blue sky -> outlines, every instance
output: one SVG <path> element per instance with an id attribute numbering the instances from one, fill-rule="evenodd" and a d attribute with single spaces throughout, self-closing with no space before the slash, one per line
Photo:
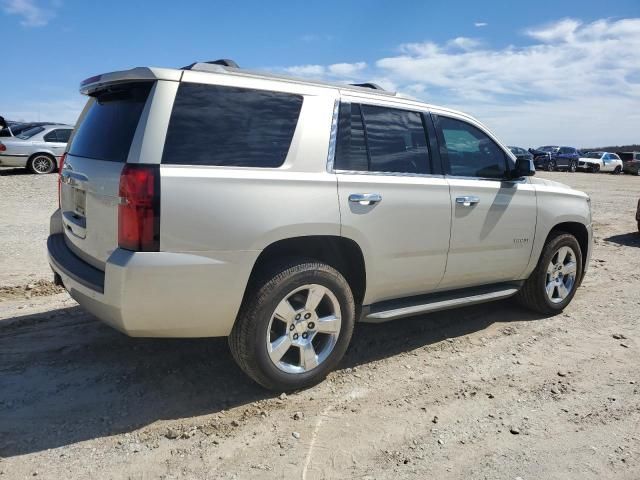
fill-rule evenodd
<path id="1" fill-rule="evenodd" d="M 8 118 L 73 122 L 84 102 L 77 90 L 80 80 L 97 73 L 145 65 L 179 67 L 197 60 L 232 58 L 245 68 L 274 70 L 340 82 L 371 80 L 429 102 L 454 107 L 473 114 L 495 131 L 506 143 L 530 146 L 546 143 L 561 143 L 582 146 L 640 141 L 640 0 L 489 2 L 465 0 L 441 2 L 363 1 L 285 2 L 134 1 L 84 2 L 73 0 L 0 0 L 0 30 L 4 43 L 0 76 L 0 113 Z"/>

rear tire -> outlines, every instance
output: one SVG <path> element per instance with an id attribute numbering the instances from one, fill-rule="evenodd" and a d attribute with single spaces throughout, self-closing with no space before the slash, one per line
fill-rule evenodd
<path id="1" fill-rule="evenodd" d="M 577 169 L 577 162 L 573 161 L 570 161 L 569 164 L 568 171 L 572 173 L 575 173 Z"/>
<path id="2" fill-rule="evenodd" d="M 56 163 L 55 159 L 51 156 L 47 154 L 36 154 L 29 159 L 27 163 L 27 167 L 32 173 L 37 174 L 48 174 L 53 172 L 56 168 Z"/>
<path id="3" fill-rule="evenodd" d="M 621 173 L 622 169 L 620 166 L 617 166 L 612 173 L 615 175 L 617 175 Z"/>
<path id="4" fill-rule="evenodd" d="M 571 301 L 580 282 L 582 274 L 582 254 L 579 243 L 573 235 L 563 232 L 557 232 L 548 239 L 543 249 L 536 267 L 515 298 L 520 304 L 527 308 L 546 315 L 554 315 L 561 312 Z M 561 258 L 562 252 L 566 252 L 565 258 Z"/>
<path id="5" fill-rule="evenodd" d="M 331 266 L 311 260 L 292 260 L 277 264 L 260 275 L 250 286 L 228 341 L 233 357 L 242 370 L 255 381 L 267 389 L 278 391 L 287 391 L 306 388 L 318 383 L 339 364 L 349 344 L 355 321 L 355 305 L 350 286 L 342 275 Z M 315 307 L 314 297 L 319 298 Z"/>
<path id="6" fill-rule="evenodd" d="M 555 170 L 556 170 L 556 163 L 554 160 L 550 160 L 547 165 L 547 171 L 551 172 Z"/>

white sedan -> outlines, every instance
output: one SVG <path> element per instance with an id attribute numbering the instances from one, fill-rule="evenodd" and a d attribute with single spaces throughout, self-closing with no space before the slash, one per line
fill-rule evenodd
<path id="1" fill-rule="evenodd" d="M 593 173 L 602 172 L 610 172 L 616 174 L 621 173 L 623 166 L 623 162 L 617 154 L 613 153 L 596 151 L 598 152 L 590 152 L 579 158 L 578 165 L 578 169 L 588 171 Z"/>

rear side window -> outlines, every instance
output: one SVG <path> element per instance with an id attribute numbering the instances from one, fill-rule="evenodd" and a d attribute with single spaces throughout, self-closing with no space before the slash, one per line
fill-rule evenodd
<path id="1" fill-rule="evenodd" d="M 360 105 L 344 103 L 340 107 L 338 130 L 338 137 L 336 148 L 335 168 L 342 170 L 365 171 L 369 170 L 369 165 L 367 149 Z"/>
<path id="2" fill-rule="evenodd" d="M 338 132 L 338 142 L 336 150 L 335 168 L 343 170 L 369 171 L 373 172 L 425 174 L 430 172 L 430 163 L 427 137 L 420 113 L 398 109 L 367 105 L 341 104 Z"/>
<path id="3" fill-rule="evenodd" d="M 113 162 L 126 162 L 131 144 L 145 104 L 152 86 L 150 82 L 144 83 L 133 83 L 113 86 L 96 94 L 94 99 L 89 100 L 92 104 L 78 127 L 69 151 L 71 155 Z"/>
<path id="4" fill-rule="evenodd" d="M 178 89 L 167 133 L 162 160 L 163 164 L 228 166 L 275 168 L 284 164 L 295 131 L 303 100 L 302 96 L 278 92 L 189 83 L 182 83 Z"/>
<path id="5" fill-rule="evenodd" d="M 475 126 L 463 121 L 439 115 L 438 121 L 446 149 L 449 165 L 450 174 L 456 176 L 487 178 L 505 178 L 507 170 L 506 155 L 498 145 L 487 135 Z"/>
<path id="6" fill-rule="evenodd" d="M 44 141 L 48 142 L 67 143 L 69 139 L 71 133 L 71 129 L 57 129 L 47 133 L 44 137 Z"/>

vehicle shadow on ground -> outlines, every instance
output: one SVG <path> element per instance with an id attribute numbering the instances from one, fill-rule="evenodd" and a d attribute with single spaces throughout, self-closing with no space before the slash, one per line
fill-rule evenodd
<path id="1" fill-rule="evenodd" d="M 634 247 L 640 247 L 640 232 L 634 231 L 634 232 L 623 234 L 614 235 L 604 239 L 606 241 L 618 244 L 618 245 Z"/>
<path id="2" fill-rule="evenodd" d="M 33 175 L 29 170 L 25 168 L 3 167 L 1 168 L 0 169 L 0 176 L 8 176 L 29 175 Z"/>
<path id="3" fill-rule="evenodd" d="M 251 382 L 233 362 L 225 338 L 203 339 L 136 339 L 125 336 L 98 321 L 77 307 L 73 307 L 0 321 L 0 458 L 45 450 L 92 439 L 130 432 L 159 420 L 180 419 L 217 413 L 222 410 L 277 396 Z M 443 312 L 378 325 L 357 324 L 352 344 L 340 368 L 352 367 L 424 346 L 484 329 L 492 323 L 542 318 L 504 302 Z"/>

